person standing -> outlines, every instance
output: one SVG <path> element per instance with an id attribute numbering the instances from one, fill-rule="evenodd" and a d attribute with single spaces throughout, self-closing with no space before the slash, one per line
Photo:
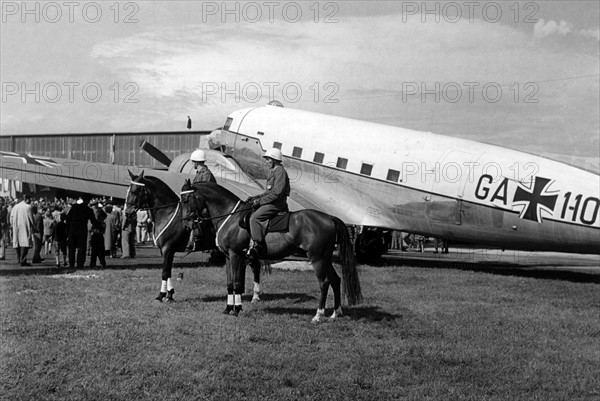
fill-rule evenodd
<path id="1" fill-rule="evenodd" d="M 98 223 L 97 225 L 92 227 L 91 240 L 91 247 L 90 268 L 96 268 L 96 259 L 98 259 L 100 264 L 102 268 L 106 268 L 105 251 L 105 241 L 104 236 L 106 228 L 105 221 L 107 215 L 103 209 L 98 209 L 96 216 Z"/>
<path id="2" fill-rule="evenodd" d="M 105 223 L 104 244 L 105 254 L 108 254 L 111 258 L 115 258 L 117 255 L 117 240 L 120 229 L 119 228 L 120 226 L 119 217 L 114 211 L 112 205 L 107 205 L 103 208 L 106 215 Z"/>
<path id="3" fill-rule="evenodd" d="M 61 252 L 63 257 L 63 266 L 66 267 L 67 265 L 67 248 L 68 232 L 66 222 L 66 213 L 61 213 L 59 217 L 59 221 L 56 225 L 54 232 L 53 240 L 53 244 L 55 255 L 57 268 L 61 267 L 60 262 L 60 258 Z"/>
<path id="4" fill-rule="evenodd" d="M 135 241 L 136 225 L 137 225 L 135 213 L 130 214 L 122 213 L 122 228 L 121 237 L 122 251 L 123 253 L 121 257 L 123 259 L 135 258 L 136 254 L 135 249 Z"/>
<path id="5" fill-rule="evenodd" d="M 97 227 L 98 223 L 93 211 L 80 197 L 69 211 L 66 222 L 68 229 L 68 237 L 69 267 L 74 268 L 76 263 L 77 269 L 82 269 L 85 263 L 88 232 L 88 221 Z"/>
<path id="6" fill-rule="evenodd" d="M 55 221 L 53 217 L 50 209 L 48 209 L 44 215 L 43 224 L 43 235 L 44 255 L 47 255 L 51 253 L 55 227 L 57 223 Z"/>
<path id="7" fill-rule="evenodd" d="M 269 220 L 281 212 L 288 210 L 287 199 L 290 193 L 290 185 L 287 173 L 282 165 L 282 154 L 280 150 L 276 148 L 272 148 L 266 152 L 264 157 L 270 168 L 269 174 L 266 185 L 266 191 L 262 194 L 255 197 L 248 198 L 246 202 L 251 203 L 257 210 L 250 216 L 250 230 L 252 239 L 254 243 L 253 247 L 248 250 L 248 256 L 257 259 L 262 252 L 266 251 L 265 236 Z"/>
<path id="8" fill-rule="evenodd" d="M 12 208 L 10 216 L 10 222 L 12 229 L 13 246 L 17 252 L 18 262 L 23 266 L 32 266 L 26 261 L 26 256 L 30 247 L 33 245 L 33 216 L 30 204 L 31 200 L 29 195 L 24 195 L 21 201 Z"/>
<path id="9" fill-rule="evenodd" d="M 5 256 L 6 248 L 8 237 L 9 219 L 9 215 L 8 208 L 4 199 L 4 198 L 0 197 L 0 260 L 5 260 Z"/>
<path id="10" fill-rule="evenodd" d="M 136 236 L 136 244 L 142 245 L 146 241 L 147 235 L 148 210 L 139 209 L 136 214 L 137 219 Z"/>
<path id="11" fill-rule="evenodd" d="M 31 207 L 33 218 L 33 239 L 34 243 L 33 250 L 32 263 L 41 263 L 43 259 L 42 259 L 40 254 L 41 252 L 43 241 L 43 230 L 44 232 L 43 216 L 38 208 L 39 207 L 35 205 Z"/>

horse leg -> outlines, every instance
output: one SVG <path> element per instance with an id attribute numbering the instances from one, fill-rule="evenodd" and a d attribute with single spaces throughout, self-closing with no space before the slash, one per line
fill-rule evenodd
<path id="1" fill-rule="evenodd" d="M 226 267 L 227 286 L 227 302 L 225 310 L 221 313 L 228 314 L 234 310 L 234 303 L 233 280 L 233 276 L 231 266 L 231 259 L 227 259 L 225 269 Z"/>
<path id="2" fill-rule="evenodd" d="M 172 262 L 173 264 L 174 252 L 170 250 L 164 253 L 163 261 L 162 276 L 161 289 L 159 294 L 156 299 L 160 302 L 166 297 L 167 297 L 168 302 L 173 302 L 173 298 L 174 290 L 171 280 Z"/>
<path id="3" fill-rule="evenodd" d="M 232 268 L 233 278 L 234 306 L 234 315 L 237 316 L 242 310 L 242 300 L 241 296 L 245 291 L 245 276 L 246 266 L 243 262 L 243 257 L 234 253 L 230 253 L 230 259 Z"/>
<path id="4" fill-rule="evenodd" d="M 252 301 L 250 302 L 255 303 L 260 301 L 260 274 L 261 266 L 259 261 L 257 260 L 253 260 L 250 264 L 253 273 L 254 279 L 254 284 Z"/>
<path id="5" fill-rule="evenodd" d="M 322 260 L 317 262 L 313 262 L 312 264 L 318 279 L 321 292 L 319 301 L 319 305 L 316 314 L 312 320 L 313 323 L 317 323 L 321 321 L 325 314 L 325 309 L 327 297 L 328 290 L 330 285 L 328 277 L 325 273 L 323 264 Z"/>
<path id="6" fill-rule="evenodd" d="M 341 280 L 339 276 L 333 267 L 333 265 L 329 262 L 329 267 L 327 275 L 333 291 L 334 293 L 334 311 L 330 318 L 334 319 L 343 316 L 341 305 L 341 293 L 340 288 Z"/>

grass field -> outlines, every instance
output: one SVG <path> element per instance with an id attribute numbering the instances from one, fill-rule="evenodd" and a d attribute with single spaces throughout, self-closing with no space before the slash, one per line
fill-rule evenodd
<path id="1" fill-rule="evenodd" d="M 223 270 L 218 268 L 177 269 L 185 274 L 184 280 L 176 282 L 176 304 L 152 301 L 158 290 L 160 272 L 154 269 L 83 271 L 65 275 L 1 277 L 1 399 L 14 400 L 399 400 L 598 400 L 600 396 L 600 295 L 598 285 L 505 276 L 448 269 L 360 266 L 364 304 L 347 309 L 345 318 L 314 325 L 309 322 L 316 309 L 318 292 L 316 279 L 312 271 L 276 271 L 263 278 L 263 302 L 253 306 L 246 295 L 243 314 L 237 318 L 220 314 L 225 304 Z"/>

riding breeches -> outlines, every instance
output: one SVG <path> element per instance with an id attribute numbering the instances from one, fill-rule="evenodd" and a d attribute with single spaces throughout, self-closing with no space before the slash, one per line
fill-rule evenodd
<path id="1" fill-rule="evenodd" d="M 260 207 L 251 215 L 249 223 L 251 235 L 252 239 L 256 242 L 262 242 L 264 241 L 269 220 L 276 215 L 281 212 L 280 208 L 273 205 L 268 204 Z"/>

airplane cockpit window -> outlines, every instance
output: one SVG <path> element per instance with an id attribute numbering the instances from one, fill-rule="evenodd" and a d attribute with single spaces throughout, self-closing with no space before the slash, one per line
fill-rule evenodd
<path id="1" fill-rule="evenodd" d="M 230 127 L 233 121 L 233 118 L 229 117 L 228 117 L 224 126 L 223 125 L 223 130 L 229 130 Z"/>
<path id="2" fill-rule="evenodd" d="M 277 149 L 281 150 L 282 146 L 282 143 L 280 142 L 274 142 L 273 144 L 273 148 L 277 148 Z"/>
<path id="3" fill-rule="evenodd" d="M 338 157 L 336 165 L 337 168 L 344 169 L 344 171 L 347 167 L 348 159 L 344 158 Z"/>
<path id="4" fill-rule="evenodd" d="M 388 172 L 386 180 L 390 181 L 397 182 L 399 181 L 400 173 L 399 171 L 391 169 L 389 169 Z"/>
<path id="5" fill-rule="evenodd" d="M 315 152 L 314 158 L 313 160 L 314 162 L 322 164 L 324 159 L 324 154 L 319 152 Z"/>
<path id="6" fill-rule="evenodd" d="M 293 148 L 292 157 L 301 158 L 303 149 L 298 147 L 295 147 Z"/>
<path id="7" fill-rule="evenodd" d="M 360 174 L 370 176 L 372 172 L 373 165 L 365 163 L 363 163 L 361 167 Z"/>

